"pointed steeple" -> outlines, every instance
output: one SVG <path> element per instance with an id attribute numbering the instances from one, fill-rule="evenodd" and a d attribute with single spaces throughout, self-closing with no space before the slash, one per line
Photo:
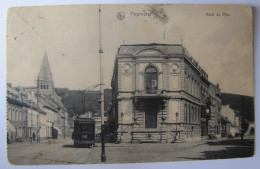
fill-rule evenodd
<path id="1" fill-rule="evenodd" d="M 45 51 L 44 56 L 42 62 L 41 68 L 39 73 L 37 83 L 38 89 L 40 93 L 40 94 L 47 95 L 53 97 L 54 95 L 54 85 L 52 77 L 52 73 L 51 72 L 49 63 L 48 58 L 48 56 L 46 50 Z"/>
<path id="2" fill-rule="evenodd" d="M 44 56 L 42 62 L 41 68 L 38 76 L 40 79 L 47 79 L 52 80 L 52 75 L 49 64 L 48 57 L 46 50 L 45 51 Z"/>

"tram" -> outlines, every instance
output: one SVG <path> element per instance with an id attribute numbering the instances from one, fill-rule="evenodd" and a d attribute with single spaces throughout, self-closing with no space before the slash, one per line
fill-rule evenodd
<path id="1" fill-rule="evenodd" d="M 78 118 L 74 120 L 74 131 L 72 134 L 72 138 L 74 141 L 74 145 L 75 147 L 86 146 L 93 146 L 95 143 L 95 123 L 94 119 L 90 118 Z"/>

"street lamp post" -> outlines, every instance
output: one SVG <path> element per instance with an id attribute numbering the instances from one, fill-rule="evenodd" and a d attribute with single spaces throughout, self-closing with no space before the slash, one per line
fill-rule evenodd
<path id="1" fill-rule="evenodd" d="M 25 122 L 25 140 L 29 139 L 28 138 L 28 110 L 26 110 L 24 124 Z"/>
<path id="2" fill-rule="evenodd" d="M 43 80 L 40 80 L 40 78 L 38 75 L 37 82 L 37 132 L 36 130 L 37 134 L 37 141 L 39 144 L 40 140 L 40 135 L 39 134 L 41 126 L 40 128 L 39 124 L 39 117 L 40 119 L 39 115 L 40 111 L 39 104 L 39 82 Z"/>
<path id="3" fill-rule="evenodd" d="M 103 53 L 102 46 L 101 27 L 101 12 L 102 12 L 99 4 L 99 41 L 100 47 L 99 51 L 100 61 L 100 85 L 101 101 L 101 105 L 100 103 L 101 107 L 101 135 L 102 149 L 101 158 L 101 162 L 106 162 L 105 145 L 105 138 L 104 131 L 105 133 L 104 124 L 104 102 L 103 85 L 103 77 L 102 70 L 103 72 L 102 67 L 102 57 Z"/>
<path id="4" fill-rule="evenodd" d="M 210 130 L 209 127 L 210 129 L 209 124 L 209 116 L 210 112 L 208 108 L 206 110 L 206 131 L 207 133 L 206 134 L 208 137 L 210 132 L 208 131 Z"/>
<path id="5" fill-rule="evenodd" d="M 178 112 L 175 113 L 176 117 L 176 129 L 175 142 L 177 139 L 177 124 L 178 120 L 177 122 L 178 118 Z"/>
<path id="6" fill-rule="evenodd" d="M 121 129 L 120 140 L 120 144 L 122 142 L 123 130 L 123 124 L 124 114 L 125 113 L 121 112 Z"/>
<path id="7" fill-rule="evenodd" d="M 63 109 L 64 113 L 64 138 L 65 140 L 66 136 L 65 126 L 66 128 L 65 124 L 66 125 L 65 121 L 66 117 L 65 112 Z"/>
<path id="8" fill-rule="evenodd" d="M 40 120 L 39 116 L 39 112 L 38 110 L 37 119 L 37 143 L 40 143 L 40 127 L 41 129 L 40 124 L 39 120 Z"/>
<path id="9" fill-rule="evenodd" d="M 30 130 L 31 142 L 32 144 L 32 128 L 33 124 L 32 115 L 33 111 L 32 110 L 32 103 L 34 102 L 30 101 L 29 101 L 31 109 L 31 125 Z"/>

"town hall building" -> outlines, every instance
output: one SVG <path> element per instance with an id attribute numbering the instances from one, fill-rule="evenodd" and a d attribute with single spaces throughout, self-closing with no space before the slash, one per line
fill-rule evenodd
<path id="1" fill-rule="evenodd" d="M 218 85 L 214 85 L 208 81 L 208 75 L 198 64 L 181 44 L 137 44 L 135 45 L 121 45 L 115 58 L 113 75 L 111 84 L 112 88 L 112 109 L 109 115 L 109 120 L 110 128 L 113 128 L 114 137 L 116 141 L 121 142 L 179 142 L 191 140 L 199 140 L 211 137 L 218 137 L 221 133 L 220 129 L 221 125 L 220 112 L 221 107 L 220 90 Z"/>

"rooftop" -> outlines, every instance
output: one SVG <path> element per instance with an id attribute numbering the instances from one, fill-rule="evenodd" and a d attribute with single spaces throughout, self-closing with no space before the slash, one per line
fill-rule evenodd
<path id="1" fill-rule="evenodd" d="M 184 54 L 185 52 L 183 46 L 180 44 L 162 44 L 152 43 L 150 44 L 139 44 L 125 45 L 121 45 L 118 51 L 118 54 L 121 55 L 127 54 L 134 55 L 139 55 L 137 56 L 150 54 L 157 55 L 163 55 L 180 54 Z"/>
<path id="2" fill-rule="evenodd" d="M 185 57 L 190 63 L 190 65 L 192 65 L 198 70 L 199 70 L 203 78 L 204 77 L 207 81 L 208 77 L 208 74 L 200 67 L 198 63 L 189 53 L 185 47 L 181 44 L 165 44 L 151 43 L 149 44 L 137 44 L 121 45 L 119 49 L 118 50 L 118 55 L 117 57 L 143 57 L 149 56 L 153 57 L 160 56 L 170 56 L 174 57 L 177 55 Z"/>

